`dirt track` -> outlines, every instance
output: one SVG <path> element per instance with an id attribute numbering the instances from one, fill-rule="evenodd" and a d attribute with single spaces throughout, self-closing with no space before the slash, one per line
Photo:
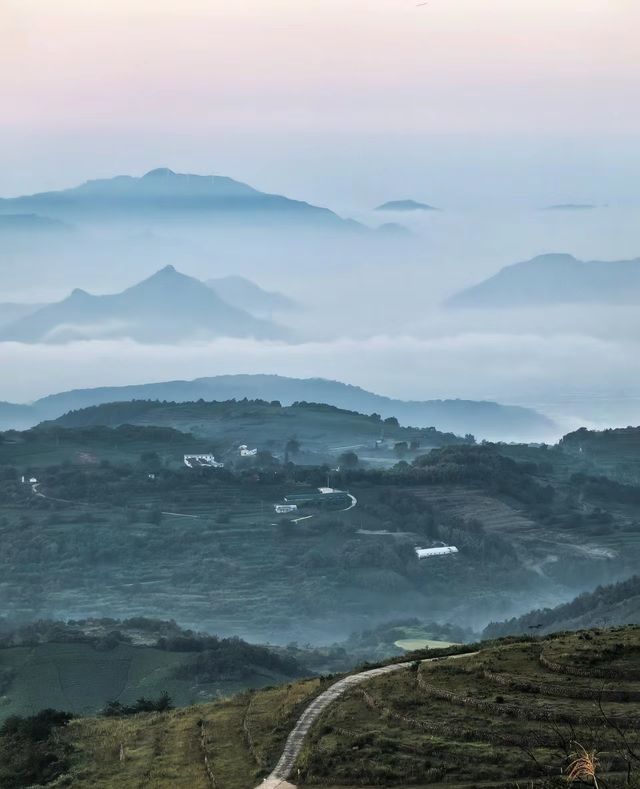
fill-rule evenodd
<path id="1" fill-rule="evenodd" d="M 334 701 L 351 688 L 375 677 L 395 672 L 410 667 L 410 662 L 389 665 L 348 676 L 338 681 L 312 701 L 304 711 L 287 739 L 284 750 L 275 768 L 258 789 L 297 789 L 294 785 L 286 782 L 290 778 L 301 751 L 306 736 L 322 712 Z M 428 662 L 439 658 L 432 658 L 422 662 Z M 474 653 L 458 657 L 469 656 Z"/>

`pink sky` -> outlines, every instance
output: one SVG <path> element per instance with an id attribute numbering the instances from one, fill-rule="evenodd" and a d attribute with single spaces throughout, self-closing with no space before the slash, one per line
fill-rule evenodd
<path id="1" fill-rule="evenodd" d="M 488 133 L 567 134 L 634 133 L 640 131 L 640 105 L 637 87 L 637 36 L 640 20 L 638 0 L 432 0 L 422 8 L 413 0 L 55 0 L 3 0 L 0 9 L 0 91 L 2 111 L 0 166 L 6 171 L 0 193 L 20 188 L 19 170 L 25 161 L 43 159 L 44 140 L 54 140 L 60 162 L 70 157 L 78 140 L 117 138 L 125 147 L 128 134 L 140 141 L 145 134 L 207 138 L 214 145 L 217 135 L 262 135 L 343 133 L 410 134 Z M 22 143 L 24 160 L 5 152 Z M 104 141 L 92 149 L 95 159 L 104 148 Z"/>
<path id="2" fill-rule="evenodd" d="M 586 121 L 606 129 L 638 130 L 638 109 L 626 101 L 636 79 L 639 12 L 635 0 L 435 0 L 419 9 L 413 0 L 38 0 L 3 0 L 0 22 L 0 87 L 3 98 L 3 122 L 18 127 L 43 124 L 45 128 L 80 128 L 103 123 L 115 126 L 166 123 L 172 126 L 241 126 L 252 124 L 290 128 L 368 127 L 453 131 L 508 129 L 572 130 Z"/>

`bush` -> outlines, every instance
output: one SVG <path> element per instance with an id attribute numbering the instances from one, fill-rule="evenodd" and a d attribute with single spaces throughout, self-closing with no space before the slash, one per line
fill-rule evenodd
<path id="1" fill-rule="evenodd" d="M 7 718 L 0 728 L 0 786 L 4 789 L 19 789 L 30 786 L 47 784 L 63 773 L 68 768 L 68 749 L 58 743 L 52 735 L 54 729 L 66 725 L 73 716 L 69 713 L 46 708 L 32 717 L 12 716 Z"/>
<path id="2" fill-rule="evenodd" d="M 133 705 L 124 705 L 116 700 L 108 701 L 101 714 L 106 717 L 123 717 L 148 712 L 164 712 L 173 709 L 172 699 L 165 690 L 157 699 L 148 699 L 144 697 L 139 698 Z"/>

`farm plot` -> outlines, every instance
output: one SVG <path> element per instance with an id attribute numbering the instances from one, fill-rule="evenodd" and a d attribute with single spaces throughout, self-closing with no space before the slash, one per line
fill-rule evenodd
<path id="1" fill-rule="evenodd" d="M 402 576 L 390 570 L 370 568 L 357 558 L 360 543 L 370 552 L 369 539 L 356 534 L 356 525 L 362 522 L 357 508 L 342 512 L 309 506 L 314 518 L 297 524 L 277 516 L 272 505 L 298 487 L 294 485 L 259 484 L 250 479 L 227 478 L 224 474 L 185 471 L 152 480 L 135 469 L 124 472 L 106 468 L 90 473 L 82 486 L 73 472 L 43 473 L 41 491 L 56 498 L 79 497 L 76 503 L 34 498 L 26 515 L 0 525 L 7 550 L 0 558 L 7 614 L 59 618 L 81 618 L 114 615 L 122 617 L 141 615 L 175 619 L 186 626 L 226 635 L 237 634 L 259 641 L 278 633 L 290 640 L 311 631 L 313 619 L 332 617 L 335 635 L 335 610 L 351 623 L 344 626 L 345 635 L 357 626 L 357 617 L 372 606 L 381 605 L 381 616 L 396 605 L 378 576 L 382 573 L 398 587 L 399 597 L 417 608 L 421 597 Z M 347 561 L 358 563 L 348 572 Z M 348 559 L 341 555 L 348 548 Z"/>
<path id="2" fill-rule="evenodd" d="M 479 520 L 488 533 L 493 533 L 508 540 L 514 547 L 525 565 L 538 574 L 545 575 L 550 566 L 564 559 L 576 561 L 585 560 L 608 560 L 616 557 L 617 552 L 611 545 L 620 545 L 620 536 L 617 540 L 603 539 L 586 540 L 582 534 L 572 534 L 558 527 L 550 528 L 528 517 L 523 511 L 496 497 L 491 496 L 476 488 L 458 485 L 411 488 L 414 495 L 445 513 L 466 520 Z"/>
<path id="3" fill-rule="evenodd" d="M 601 753 L 601 777 L 622 775 L 625 769 L 623 732 L 635 734 L 640 716 L 640 708 L 632 696 L 624 696 L 632 689 L 623 679 L 614 684 L 620 696 L 603 702 L 606 717 L 616 725 L 608 725 L 598 703 L 603 682 L 595 676 L 581 678 L 584 697 L 564 695 L 557 687 L 557 675 L 540 667 L 539 652 L 555 645 L 551 641 L 497 646 L 455 661 L 427 662 L 372 680 L 350 692 L 328 709 L 313 729 L 297 765 L 304 785 L 359 786 L 364 781 L 372 785 L 478 785 L 484 782 L 501 786 L 517 782 L 526 784 L 560 772 L 569 762 L 572 741 L 596 744 Z M 628 628 L 611 631 L 592 631 L 588 638 L 604 654 L 622 642 L 627 643 L 628 657 L 637 669 L 637 658 L 631 647 L 638 642 L 638 628 Z M 567 637 L 560 650 L 576 662 L 581 635 Z M 526 679 L 536 672 L 539 678 L 535 684 L 528 684 Z"/>

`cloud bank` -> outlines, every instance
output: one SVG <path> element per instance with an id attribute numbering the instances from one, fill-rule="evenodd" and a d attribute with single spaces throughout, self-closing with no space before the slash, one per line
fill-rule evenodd
<path id="1" fill-rule="evenodd" d="M 341 380 L 390 396 L 411 399 L 452 398 L 487 399 L 532 405 L 561 420 L 563 429 L 581 424 L 602 424 L 597 412 L 598 399 L 607 398 L 606 423 L 613 424 L 622 419 L 640 422 L 640 385 L 634 390 L 630 382 L 640 379 L 640 340 L 612 340 L 576 334 L 545 336 L 540 334 L 463 333 L 437 338 L 423 339 L 382 335 L 364 339 L 344 338 L 326 342 L 307 342 L 294 345 L 248 340 L 226 339 L 183 345 L 144 345 L 129 341 L 91 341 L 52 346 L 0 343 L 1 400 L 26 402 L 56 391 L 92 386 L 117 385 L 235 373 L 272 373 L 300 377 L 323 377 Z M 625 402 L 623 411 L 610 408 L 611 397 Z"/>

